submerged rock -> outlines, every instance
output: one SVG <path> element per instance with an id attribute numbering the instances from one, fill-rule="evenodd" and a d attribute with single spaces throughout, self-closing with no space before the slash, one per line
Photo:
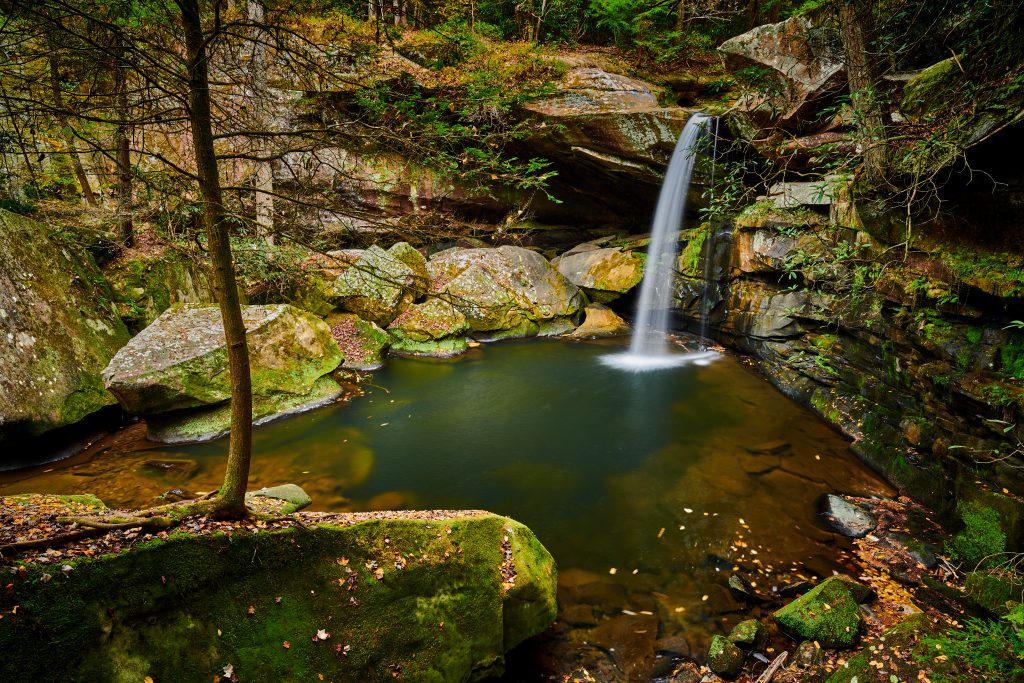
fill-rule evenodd
<path id="1" fill-rule="evenodd" d="M 216 307 L 177 306 L 167 311 L 117 353 L 102 374 L 107 386 L 129 412 L 149 416 L 163 416 L 151 422 L 152 435 L 169 441 L 202 440 L 223 434 L 230 422 L 229 400 L 231 393 L 227 354 L 220 312 Z M 332 399 L 341 392 L 336 382 L 324 376 L 333 371 L 343 359 L 327 325 L 315 316 L 288 305 L 242 307 L 246 326 L 252 378 L 254 422 L 288 412 L 295 412 Z M 174 412 L 199 407 L 213 407 L 200 413 Z"/>
<path id="2" fill-rule="evenodd" d="M 857 599 L 851 589 L 851 583 L 833 576 L 774 613 L 774 619 L 789 634 L 797 640 L 814 640 L 826 648 L 836 648 L 851 647 L 859 637 L 864 621 Z"/>
<path id="3" fill-rule="evenodd" d="M 15 453 L 3 447 L 4 443 L 74 423 L 105 406 L 115 403 L 115 398 L 105 390 L 100 375 L 103 368 L 130 336 L 111 301 L 111 294 L 88 256 L 72 254 L 50 239 L 46 226 L 0 209 L 0 454 L 0 464 Z"/>
<path id="4" fill-rule="evenodd" d="M 872 531 L 877 524 L 877 520 L 869 513 L 861 508 L 834 494 L 827 494 L 825 498 L 823 514 L 831 525 L 840 533 L 851 538 L 862 538 Z"/>
<path id="5" fill-rule="evenodd" d="M 244 681 L 314 680 L 379 681 L 474 681 L 502 674 L 505 653 L 527 638 L 544 630 L 556 617 L 554 560 L 528 528 L 510 519 L 482 512 L 304 514 L 305 528 L 200 536 L 181 533 L 102 558 L 81 557 L 61 581 L 40 582 L 44 567 L 32 563 L 25 578 L 14 577 L 19 608 L 17 617 L 0 619 L 0 680 L 108 680 L 207 681 L 221 678 L 226 670 Z"/>

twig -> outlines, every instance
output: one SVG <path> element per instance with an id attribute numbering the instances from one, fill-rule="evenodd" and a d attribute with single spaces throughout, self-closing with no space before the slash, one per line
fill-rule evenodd
<path id="1" fill-rule="evenodd" d="M 760 676 L 757 678 L 755 683 L 770 683 L 776 672 L 784 663 L 788 655 L 788 651 L 784 651 L 776 657 Z"/>

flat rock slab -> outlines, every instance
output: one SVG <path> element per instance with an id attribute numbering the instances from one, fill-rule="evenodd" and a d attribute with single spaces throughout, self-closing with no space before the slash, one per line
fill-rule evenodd
<path id="1" fill-rule="evenodd" d="M 266 487 L 252 492 L 248 492 L 245 497 L 247 506 L 257 508 L 262 512 L 278 513 L 283 515 L 290 514 L 307 507 L 312 503 L 312 498 L 299 486 L 292 483 L 271 487 Z"/>
<path id="2" fill-rule="evenodd" d="M 823 514 L 830 525 L 843 535 L 853 538 L 860 538 L 865 536 L 876 527 L 877 521 L 873 516 L 862 508 L 851 503 L 840 496 L 828 493 L 825 498 Z"/>

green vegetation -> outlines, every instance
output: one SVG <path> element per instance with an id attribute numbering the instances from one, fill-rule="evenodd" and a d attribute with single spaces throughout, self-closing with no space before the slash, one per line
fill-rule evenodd
<path id="1" fill-rule="evenodd" d="M 947 542 L 946 550 L 951 556 L 969 568 L 992 566 L 1000 561 L 1001 555 L 1006 548 L 1006 534 L 1001 528 L 999 515 L 994 509 L 972 502 L 962 502 L 956 507 L 965 527 Z"/>
<path id="2" fill-rule="evenodd" d="M 922 664 L 932 662 L 936 656 L 943 656 L 957 662 L 971 676 L 971 680 L 1000 681 L 1018 680 L 1024 665 L 1024 605 L 1019 605 L 999 620 L 989 620 L 969 618 L 962 629 L 950 629 L 924 639 L 926 650 L 918 656 Z M 930 678 L 937 683 L 954 683 L 965 679 L 937 673 Z"/>

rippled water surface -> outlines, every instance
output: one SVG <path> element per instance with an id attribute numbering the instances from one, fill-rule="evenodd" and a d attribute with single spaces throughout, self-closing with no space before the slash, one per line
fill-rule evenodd
<path id="1" fill-rule="evenodd" d="M 848 451 L 846 441 L 731 357 L 654 372 L 630 373 L 603 365 L 600 357 L 622 350 L 623 341 L 583 343 L 535 340 L 485 346 L 452 361 L 393 359 L 364 386 L 365 396 L 257 428 L 251 488 L 288 482 L 300 484 L 314 497 L 314 509 L 481 508 L 517 518 L 532 528 L 559 562 L 562 607 L 584 609 L 583 625 L 621 614 L 650 621 L 658 639 L 684 633 L 696 646 L 729 621 L 737 605 L 724 584 L 735 566 L 756 580 L 764 591 L 783 578 L 831 571 L 834 539 L 817 518 L 817 500 L 828 491 L 886 495 L 892 492 Z M 226 442 L 170 447 L 146 442 L 141 423 L 100 441 L 81 456 L 57 465 L 3 475 L 0 492 L 94 492 L 112 505 L 146 505 L 168 488 L 208 491 L 221 480 Z"/>

